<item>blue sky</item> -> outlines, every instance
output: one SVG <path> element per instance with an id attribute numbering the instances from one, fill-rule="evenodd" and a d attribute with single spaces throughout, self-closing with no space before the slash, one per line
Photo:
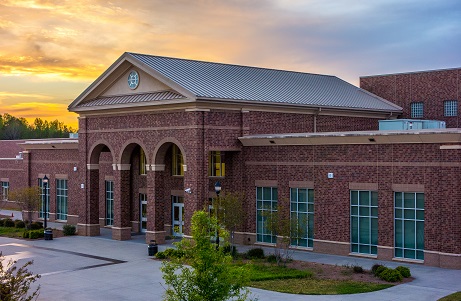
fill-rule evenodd
<path id="1" fill-rule="evenodd" d="M 318 0 L 196 0 L 152 0 L 109 1 L 91 0 L 1 0 L 0 6 L 0 112 L 30 118 L 59 119 L 75 126 L 77 116 L 66 111 L 67 105 L 125 51 L 306 72 L 335 75 L 358 86 L 359 76 L 461 67 L 461 1 L 457 0 L 402 0 L 398 1 Z"/>

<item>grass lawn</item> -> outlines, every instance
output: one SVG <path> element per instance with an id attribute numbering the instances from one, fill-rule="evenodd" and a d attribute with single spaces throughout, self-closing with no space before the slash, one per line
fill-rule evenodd
<path id="1" fill-rule="evenodd" d="M 438 300 L 439 301 L 457 301 L 461 300 L 461 292 L 457 292 L 455 293 L 454 293 L 450 295 L 444 297 Z"/>
<path id="2" fill-rule="evenodd" d="M 252 281 L 250 285 L 252 287 L 279 292 L 297 294 L 323 295 L 352 294 L 370 292 L 384 289 L 394 286 L 391 284 L 383 284 L 362 282 L 346 281 L 321 279 L 309 278 L 304 278 L 302 279 L 292 279 L 289 281 L 279 280 L 257 281 Z"/>
<path id="3" fill-rule="evenodd" d="M 3 236 L 13 238 L 22 238 L 25 230 L 24 228 L 6 227 L 0 227 L 0 236 Z"/>
<path id="4" fill-rule="evenodd" d="M 384 289 L 393 286 L 392 284 L 372 283 L 366 282 L 325 279 L 316 278 L 314 272 L 307 270 L 301 270 L 282 266 L 272 265 L 262 262 L 255 261 L 248 264 L 250 272 L 251 287 L 280 292 L 296 294 L 325 295 L 350 294 L 370 292 Z M 244 263 L 235 263 L 234 266 L 239 267 Z M 289 282 L 285 280 L 290 279 Z"/>

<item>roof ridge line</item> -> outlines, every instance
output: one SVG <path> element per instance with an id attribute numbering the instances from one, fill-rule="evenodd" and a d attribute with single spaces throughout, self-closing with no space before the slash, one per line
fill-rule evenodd
<path id="1" fill-rule="evenodd" d="M 184 58 L 173 57 L 154 55 L 145 54 L 141 53 L 127 52 L 128 54 L 133 55 L 138 55 L 152 57 L 156 57 L 168 59 L 187 61 L 205 63 L 220 65 L 239 67 L 256 69 L 267 70 L 292 73 L 306 74 L 319 76 L 330 77 L 336 77 L 337 79 L 337 76 L 333 75 L 314 73 L 306 72 L 299 71 L 287 70 L 272 68 L 253 66 L 244 65 L 238 64 L 225 63 L 219 62 L 215 62 L 200 60 Z"/>

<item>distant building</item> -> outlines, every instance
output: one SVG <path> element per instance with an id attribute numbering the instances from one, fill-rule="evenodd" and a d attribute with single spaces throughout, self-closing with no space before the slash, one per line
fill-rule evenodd
<path id="1" fill-rule="evenodd" d="M 215 196 L 214 187 L 218 180 L 224 192 L 245 192 L 246 220 L 235 237 L 239 243 L 270 245 L 275 243 L 277 237 L 264 225 L 265 213 L 276 211 L 285 218 L 296 218 L 305 230 L 303 236 L 293 241 L 292 247 L 308 251 L 423 263 L 435 266 L 461 268 L 461 194 L 457 189 L 461 179 L 461 129 L 453 128 L 454 122 L 435 115 L 418 115 L 414 118 L 445 120 L 449 128 L 414 129 L 412 120 L 410 129 L 379 130 L 379 120 L 392 120 L 400 126 L 398 118 L 410 118 L 407 106 L 413 100 L 424 101 L 424 112 L 432 112 L 432 106 L 441 105 L 422 98 L 391 97 L 386 79 L 361 78 L 363 90 L 331 76 L 195 61 L 130 53 L 125 53 L 69 106 L 69 110 L 80 114 L 78 139 L 55 139 L 22 141 L 17 145 L 10 141 L 0 141 L 0 147 L 16 148 L 16 152 L 8 152 L 8 159 L 0 159 L 0 179 L 12 189 L 28 185 L 42 185 L 42 178 L 47 174 L 51 183 L 48 195 L 49 220 L 76 224 L 80 235 L 99 235 L 100 227 L 111 227 L 113 239 L 128 240 L 134 232 L 145 232 L 147 241 L 155 239 L 161 244 L 166 237 L 189 235 L 192 212 L 206 207 Z M 444 81 L 433 81 L 432 89 L 443 91 Z M 440 92 L 440 99 L 459 101 L 459 94 L 448 97 Z M 412 90 L 417 96 L 419 84 L 412 79 Z M 15 158 L 12 154 L 22 150 L 22 158 Z M 42 219 L 45 213 L 41 210 L 38 214 Z"/>

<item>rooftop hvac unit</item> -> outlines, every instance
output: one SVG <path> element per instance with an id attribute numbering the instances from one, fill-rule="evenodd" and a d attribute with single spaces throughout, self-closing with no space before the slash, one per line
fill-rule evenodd
<path id="1" fill-rule="evenodd" d="M 380 120 L 379 123 L 379 130 L 410 130 L 423 129 L 423 122 L 422 120 L 402 119 L 397 119 L 395 120 Z"/>
<path id="2" fill-rule="evenodd" d="M 69 138 L 78 139 L 78 133 L 69 133 Z"/>

